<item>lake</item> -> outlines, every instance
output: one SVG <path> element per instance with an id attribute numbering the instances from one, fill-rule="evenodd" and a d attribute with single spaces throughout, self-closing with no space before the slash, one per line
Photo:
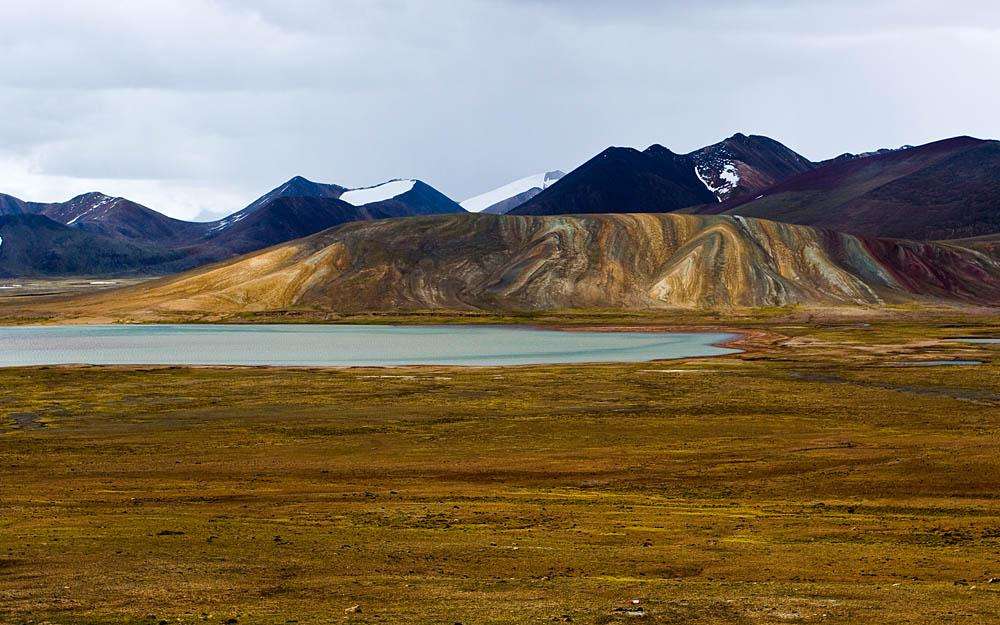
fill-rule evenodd
<path id="1" fill-rule="evenodd" d="M 716 346 L 736 336 L 728 333 L 576 332 L 500 326 L 399 326 L 377 325 L 228 325 L 180 324 L 170 325 L 30 326 L 0 327 L 0 366 L 48 365 L 74 363 L 107 364 L 331 366 L 441 365 L 509 365 L 596 362 L 630 362 L 731 354 L 740 350 Z"/>

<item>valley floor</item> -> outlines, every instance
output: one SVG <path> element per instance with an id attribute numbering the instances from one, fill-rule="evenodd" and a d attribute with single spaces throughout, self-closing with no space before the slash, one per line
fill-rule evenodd
<path id="1" fill-rule="evenodd" d="M 636 364 L 470 368 L 336 369 L 50 367 L 0 370 L 0 621 L 7 623 L 617 623 L 987 623 L 1000 611 L 1000 347 L 941 341 L 950 337 L 997 333 L 997 318 L 970 317 L 938 321 L 756 321 L 748 352 L 734 357 Z M 970 366 L 899 367 L 899 363 L 956 358 L 985 362 Z"/>

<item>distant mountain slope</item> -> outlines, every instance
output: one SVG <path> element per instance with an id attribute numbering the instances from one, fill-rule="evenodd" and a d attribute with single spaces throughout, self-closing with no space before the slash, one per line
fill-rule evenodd
<path id="1" fill-rule="evenodd" d="M 465 211 L 461 206 L 429 185 L 419 180 L 400 179 L 386 182 L 376 186 L 349 190 L 343 193 L 340 199 L 353 205 L 393 212 L 408 216 L 464 213 Z"/>
<path id="2" fill-rule="evenodd" d="M 566 175 L 563 171 L 554 170 L 525 177 L 479 195 L 470 198 L 461 202 L 461 207 L 470 212 L 480 212 L 488 214 L 505 214 L 538 194 Z"/>
<path id="3" fill-rule="evenodd" d="M 1000 142 L 957 137 L 912 148 L 882 152 L 868 157 L 836 159 L 817 169 L 797 175 L 766 190 L 761 197 L 733 203 L 724 207 L 727 213 L 830 228 L 859 234 L 928 240 L 967 237 L 1000 232 Z"/>
<path id="4" fill-rule="evenodd" d="M 126 240 L 163 243 L 190 239 L 203 233 L 208 229 L 205 224 L 190 222 L 174 219 L 125 198 L 109 196 L 95 192 L 77 196 L 66 202 L 46 204 L 29 203 L 31 213 L 44 215 L 60 223 L 105 236 Z"/>
<path id="5" fill-rule="evenodd" d="M 563 177 L 559 184 L 538 194 L 509 213 L 513 214 L 534 215 L 585 213 L 654 212 L 669 212 L 698 207 L 698 212 L 710 213 L 722 209 L 719 202 L 753 195 L 777 182 L 799 173 L 811 170 L 814 166 L 810 161 L 775 140 L 762 136 L 737 134 L 720 142 L 686 154 L 677 154 L 660 145 L 654 145 L 641 152 L 630 148 L 609 148 Z"/>
<path id="6" fill-rule="evenodd" d="M 96 192 L 82 194 L 64 202 L 27 202 L 9 195 L 0 194 L 0 215 L 32 214 L 43 215 L 61 224 L 118 239 L 146 243 L 164 243 L 195 237 L 207 230 L 206 225 L 174 219 L 125 198 L 109 196 Z"/>
<path id="7" fill-rule="evenodd" d="M 209 224 L 205 241 L 198 250 L 201 257 L 217 260 L 315 233 L 335 225 L 350 221 L 419 215 L 464 212 L 459 205 L 423 182 L 414 180 L 397 180 L 370 187 L 350 190 L 340 186 L 315 183 L 297 176 L 256 200 L 246 208 L 222 220 Z"/>
<path id="8" fill-rule="evenodd" d="M 913 148 L 915 146 L 906 144 L 897 148 L 882 148 L 862 153 L 843 153 L 833 158 L 815 163 L 817 167 L 828 165 L 837 162 L 857 159 L 886 154 L 899 151 Z"/>
<path id="9" fill-rule="evenodd" d="M 654 145 L 641 152 L 632 148 L 610 147 L 565 176 L 558 182 L 508 213 L 514 215 L 538 215 L 639 212 L 668 212 L 689 206 L 717 202 L 715 195 L 700 181 L 695 173 L 693 161 L 688 157 L 676 154 L 661 145 Z"/>
<path id="10" fill-rule="evenodd" d="M 0 216 L 9 215 L 16 215 L 28 212 L 27 207 L 27 203 L 20 199 L 10 195 L 0 193 Z"/>
<path id="11" fill-rule="evenodd" d="M 240 221 L 258 210 L 267 206 L 272 202 L 280 198 L 289 197 L 338 198 L 347 188 L 338 185 L 313 182 L 301 176 L 296 176 L 261 196 L 242 209 L 224 218 L 208 224 L 208 232 L 215 232 L 223 230 L 230 224 Z"/>
<path id="12" fill-rule="evenodd" d="M 777 141 L 764 136 L 738 133 L 720 142 L 695 151 L 688 155 L 693 159 L 698 177 L 716 196 L 719 202 L 736 198 L 750 197 L 775 184 L 792 176 L 816 168 L 812 162 Z"/>
<path id="13" fill-rule="evenodd" d="M 143 272 L 145 268 L 175 262 L 184 255 L 182 251 L 118 240 L 60 224 L 42 215 L 22 214 L 0 216 L 0 277 L 23 277 L 89 275 L 124 275 Z"/>
<path id="14" fill-rule="evenodd" d="M 322 197 L 277 197 L 266 206 L 234 224 L 216 237 L 208 240 L 192 250 L 206 259 L 217 260 L 256 250 L 318 232 L 346 222 L 411 216 L 410 210 L 402 206 L 379 202 L 360 206 L 354 206 L 336 198 Z"/>
<path id="15" fill-rule="evenodd" d="M 739 217 L 650 214 L 535 217 L 498 216 L 475 214 L 352 223 L 212 267 L 75 302 L 81 311 L 119 316 L 151 316 L 180 310 L 228 313 L 305 307 L 340 311 L 450 308 L 528 310 L 577 308 L 750 307 L 788 304 L 865 306 L 917 301 L 1000 303 L 1000 263 L 986 255 L 952 245 L 860 238 L 830 231 Z"/>
<path id="16" fill-rule="evenodd" d="M 189 222 L 173 219 L 126 199 L 91 192 L 60 203 L 33 203 L 0 194 L 0 209 L 10 216 L 32 215 L 49 219 L 25 219 L 17 222 L 16 248 L 18 255 L 0 263 L 0 270 L 12 276 L 26 276 L 92 273 L 99 275 L 133 274 L 162 275 L 213 262 L 314 233 L 348 221 L 431 214 L 464 212 L 459 205 L 420 180 L 392 181 L 369 188 L 350 190 L 338 185 L 320 184 L 296 176 L 230 216 L 211 223 Z M 27 242 L 35 246 L 28 254 Z"/>

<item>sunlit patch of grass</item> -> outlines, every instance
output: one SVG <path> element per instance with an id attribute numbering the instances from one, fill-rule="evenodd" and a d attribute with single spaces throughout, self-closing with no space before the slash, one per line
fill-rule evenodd
<path id="1" fill-rule="evenodd" d="M 1000 372 L 995 347 L 935 342 L 949 336 L 990 331 L 990 320 L 806 321 L 783 319 L 730 323 L 767 334 L 743 356 L 661 363 L 476 368 L 342 369 L 55 367 L 0 369 L 0 621 L 70 623 L 375 623 L 454 622 L 833 623 L 985 623 L 999 612 L 1000 557 Z M 903 359 L 965 355 L 970 350 L 987 364 L 970 367 L 904 369 L 885 366 Z M 651 317 L 568 314 L 533 317 L 532 322 L 557 324 L 650 324 Z M 32 413 L 48 424 L 44 429 L 19 428 L 11 413 Z M 635 598 L 644 609 L 642 619 L 625 614 Z M 697 369 L 697 374 L 647 373 L 652 369 Z"/>

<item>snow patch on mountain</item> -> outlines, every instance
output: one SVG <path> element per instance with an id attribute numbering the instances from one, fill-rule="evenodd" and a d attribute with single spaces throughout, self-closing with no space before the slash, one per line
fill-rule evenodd
<path id="1" fill-rule="evenodd" d="M 361 206 L 391 199 L 410 191 L 415 186 L 416 180 L 393 180 L 373 187 L 358 188 L 346 191 L 341 195 L 339 199 L 355 206 Z"/>
<path id="2" fill-rule="evenodd" d="M 246 217 L 251 213 L 246 211 L 242 211 L 219 221 L 217 225 L 209 229 L 209 232 L 219 231 L 223 230 Z"/>
<path id="3" fill-rule="evenodd" d="M 699 165 L 695 167 L 695 172 L 700 181 L 705 185 L 707 189 L 713 193 L 719 201 L 726 199 L 738 185 L 741 179 L 739 172 L 735 165 L 731 162 L 725 162 L 722 166 L 721 170 L 717 172 L 713 172 L 707 166 Z"/>
<path id="4" fill-rule="evenodd" d="M 78 214 L 66 223 L 69 227 L 82 218 L 88 215 L 99 208 L 105 207 L 104 214 L 111 208 L 110 204 L 121 198 L 117 198 L 108 196 L 101 195 L 99 200 L 82 212 Z"/>
<path id="5" fill-rule="evenodd" d="M 541 191 L 547 188 L 563 177 L 564 173 L 557 170 L 532 175 L 514 181 L 485 193 L 464 200 L 459 204 L 469 212 L 480 212 L 503 201 L 534 189 Z"/>

